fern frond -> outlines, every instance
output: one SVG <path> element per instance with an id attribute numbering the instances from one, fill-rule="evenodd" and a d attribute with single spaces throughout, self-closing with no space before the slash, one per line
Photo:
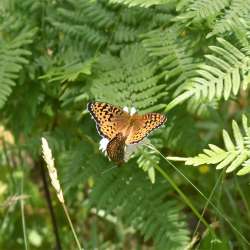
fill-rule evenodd
<path id="1" fill-rule="evenodd" d="M 238 29 L 238 27 L 245 26 L 246 22 L 244 17 L 250 14 L 250 1 L 248 0 L 232 0 L 230 4 L 229 8 L 222 17 L 218 20 L 217 19 L 212 32 L 208 34 L 208 37 L 221 33 L 227 32 L 231 32 Z"/>
<path id="2" fill-rule="evenodd" d="M 170 27 L 169 29 L 161 30 L 162 29 L 153 30 L 143 35 L 143 40 L 142 44 L 148 52 L 152 58 L 157 58 L 159 66 L 164 74 L 166 79 L 170 82 L 171 86 L 167 88 L 172 88 L 179 85 L 180 83 L 184 82 L 187 78 L 191 76 L 192 71 L 195 67 L 194 60 L 192 56 L 192 52 L 189 52 L 186 48 L 186 43 L 181 38 L 179 34 L 181 32 L 175 27 Z"/>
<path id="3" fill-rule="evenodd" d="M 155 13 L 154 12 L 151 8 L 147 9 L 143 8 L 138 8 L 134 7 L 136 8 L 123 8 L 120 14 L 120 21 L 125 25 L 127 25 L 131 27 L 135 27 L 141 25 L 141 22 L 145 22 L 145 20 L 152 20 L 152 17 L 153 19 Z"/>
<path id="4" fill-rule="evenodd" d="M 66 9 L 65 5 L 57 9 L 57 15 L 48 19 L 50 23 L 60 31 L 65 33 L 65 34 L 87 43 L 92 46 L 101 46 L 105 45 L 108 40 L 107 34 L 105 31 L 111 27 L 115 22 L 116 18 L 114 15 L 114 13 L 106 8 L 100 3 L 94 3 L 90 1 L 73 1 L 67 0 L 69 5 Z"/>
<path id="5" fill-rule="evenodd" d="M 163 76 L 156 73 L 157 69 L 154 63 L 150 59 L 143 48 L 139 45 L 124 48 L 121 53 L 120 58 L 109 56 L 103 56 L 99 61 L 99 63 L 96 67 L 98 68 L 97 77 L 95 78 L 91 87 L 91 92 L 96 99 L 107 102 L 112 100 L 114 104 L 121 106 L 135 106 L 137 109 L 145 111 L 154 110 L 164 107 L 160 105 L 158 100 L 165 96 L 166 96 L 165 85 L 157 83 Z M 158 105 L 156 106 L 157 101 Z"/>
<path id="6" fill-rule="evenodd" d="M 192 22 L 199 22 L 203 20 L 201 19 L 210 19 L 215 17 L 220 14 L 222 10 L 223 10 L 230 4 L 230 0 L 197 0 L 190 2 L 189 0 L 189 5 L 186 6 L 187 10 L 182 14 L 176 17 L 176 20 L 183 20 L 192 19 Z"/>
<path id="7" fill-rule="evenodd" d="M 27 56 L 31 55 L 30 51 L 24 48 L 25 45 L 32 43 L 35 30 L 31 30 L 33 31 L 29 31 L 21 33 L 13 39 L 9 41 L 7 39 L 0 42 L 0 108 L 2 108 L 11 92 L 12 92 L 12 87 L 16 85 L 15 80 L 18 76 L 18 74 L 21 70 L 23 65 L 28 63 Z"/>
<path id="8" fill-rule="evenodd" d="M 168 0 L 108 0 L 111 2 L 109 3 L 123 4 L 129 6 L 127 7 L 131 7 L 138 6 L 147 8 L 154 5 L 159 5 L 164 4 L 168 2 Z"/>
<path id="9" fill-rule="evenodd" d="M 107 1 L 94 2 L 89 0 L 80 0 L 76 2 L 75 1 L 67 0 L 67 8 L 65 4 L 59 4 L 57 10 L 57 15 L 51 16 L 48 19 L 51 25 L 55 27 L 60 33 L 61 43 L 67 44 L 67 37 L 71 40 L 77 40 L 80 44 L 84 43 L 91 48 L 104 49 L 107 45 L 111 51 L 119 51 L 122 44 L 126 44 L 138 41 L 140 34 L 147 32 L 153 27 L 157 27 L 165 25 L 169 22 L 169 18 L 172 8 L 165 6 L 161 8 L 143 8 L 135 7 L 128 9 L 127 6 L 115 3 L 110 3 Z"/>
<path id="10" fill-rule="evenodd" d="M 227 100 L 232 95 L 238 95 L 240 88 L 246 89 L 248 86 L 250 78 L 249 66 L 250 62 L 250 57 L 242 52 L 230 43 L 222 38 L 217 38 L 218 41 L 221 47 L 215 46 L 209 46 L 210 50 L 215 53 L 206 56 L 208 63 L 199 65 L 196 71 L 196 76 L 191 78 L 184 84 L 177 89 L 176 93 L 177 97 L 169 104 L 167 108 L 168 110 L 180 103 L 190 98 L 194 98 L 197 103 L 204 101 L 218 100 L 223 99 Z"/>
<path id="11" fill-rule="evenodd" d="M 117 43 L 121 43 L 126 42 L 124 43 L 132 42 L 136 40 L 138 36 L 138 31 L 135 29 L 131 27 L 123 25 L 119 25 L 114 35 L 114 41 Z"/>
<path id="12" fill-rule="evenodd" d="M 62 175 L 64 190 L 67 191 L 78 186 L 79 184 L 84 185 L 89 179 L 89 178 L 97 176 L 101 176 L 102 171 L 103 171 L 110 166 L 105 158 L 99 152 L 97 145 L 93 144 L 92 146 L 88 141 L 87 142 L 88 138 L 83 138 L 82 142 L 75 145 L 69 150 L 64 150 L 64 152 L 60 155 L 59 162 L 62 166 L 66 166 L 62 170 Z M 74 176 L 74 179 L 71 177 Z"/>
<path id="13" fill-rule="evenodd" d="M 70 81 L 68 82 L 76 81 L 79 77 L 81 74 L 86 75 L 90 75 L 91 73 L 91 69 L 93 62 L 94 64 L 94 59 L 90 60 L 86 60 L 85 62 L 81 62 L 68 65 L 65 65 L 61 67 L 53 68 L 47 73 L 41 77 L 39 78 L 42 79 L 48 79 L 49 82 L 58 81 L 63 82 Z"/>
<path id="14" fill-rule="evenodd" d="M 153 239 L 154 241 L 155 248 L 159 250 L 171 249 L 183 249 L 188 240 L 187 232 L 185 228 L 185 223 L 179 215 L 180 209 L 176 206 L 175 202 L 167 201 L 167 195 L 165 183 L 163 184 L 151 185 L 145 178 L 144 174 L 138 169 L 133 168 L 132 164 L 133 171 L 127 167 L 118 172 L 104 176 L 100 179 L 98 181 L 91 194 L 90 199 L 91 203 L 99 209 L 105 210 L 107 215 L 112 211 L 117 211 L 121 220 L 143 234 L 145 240 Z"/>
<path id="15" fill-rule="evenodd" d="M 240 175 L 245 175 L 250 173 L 250 159 L 246 160 L 243 164 L 243 165 L 242 169 L 239 170 L 237 174 Z"/>
<path id="16" fill-rule="evenodd" d="M 172 196 L 172 190 L 168 188 L 168 184 L 161 179 L 156 185 L 152 185 L 145 176 L 144 172 L 135 167 L 136 162 L 132 160 L 124 168 L 114 169 L 106 173 L 109 168 L 113 167 L 113 163 L 108 163 L 107 159 L 101 156 L 98 149 L 85 142 L 81 142 L 69 151 L 64 151 L 59 160 L 59 164 L 63 167 L 63 177 L 64 190 L 67 191 L 80 185 L 84 185 L 91 177 L 94 184 L 88 197 L 89 207 L 104 211 L 107 216 L 111 213 L 128 226 L 132 227 L 143 234 L 145 240 L 153 239 L 155 248 L 159 250 L 165 250 L 166 248 L 170 250 L 182 250 L 189 240 L 188 233 L 184 219 L 181 215 L 180 207 L 176 205 L 176 202 L 168 199 L 168 195 Z M 158 162 L 158 158 L 150 162 L 154 164 Z"/>
<path id="17" fill-rule="evenodd" d="M 135 41 L 138 36 L 147 26 L 141 24 L 139 20 L 147 18 L 147 22 L 149 23 L 153 17 L 152 11 L 144 11 L 134 8 L 129 12 L 126 8 L 116 4 L 116 5 L 108 3 L 107 1 L 95 2 L 87 0 L 80 0 L 76 2 L 75 1 L 67 0 L 69 5 L 67 8 L 63 5 L 57 9 L 57 15 L 48 19 L 51 24 L 59 31 L 79 41 L 87 43 L 88 46 L 93 47 L 101 48 L 107 44 L 124 43 Z"/>
<path id="18" fill-rule="evenodd" d="M 219 102 L 218 101 L 214 99 L 210 101 L 206 100 L 197 103 L 196 99 L 192 98 L 188 101 L 187 106 L 187 111 L 191 113 L 192 114 L 199 116 L 197 117 L 208 118 L 211 114 L 211 112 L 216 112 L 219 106 Z"/>
<path id="19" fill-rule="evenodd" d="M 217 169 L 221 169 L 226 168 L 226 172 L 229 173 L 234 171 L 243 165 L 243 168 L 237 172 L 238 175 L 242 175 L 246 174 L 250 172 L 249 164 L 250 158 L 250 128 L 248 124 L 247 117 L 243 115 L 242 117 L 242 121 L 244 133 L 242 133 L 237 123 L 233 119 L 232 125 L 233 135 L 234 141 L 225 129 L 222 134 L 225 147 L 225 150 L 213 144 L 209 144 L 209 149 L 204 149 L 202 153 L 194 157 L 190 157 L 185 159 L 185 164 L 190 165 L 197 166 L 205 164 L 215 164 Z"/>
<path id="20" fill-rule="evenodd" d="M 139 168 L 143 169 L 143 171 L 147 172 L 148 176 L 150 180 L 154 185 L 155 181 L 155 166 L 158 166 L 160 161 L 159 156 L 155 154 L 155 152 L 144 147 L 139 151 L 139 158 L 137 159 L 137 163 Z"/>

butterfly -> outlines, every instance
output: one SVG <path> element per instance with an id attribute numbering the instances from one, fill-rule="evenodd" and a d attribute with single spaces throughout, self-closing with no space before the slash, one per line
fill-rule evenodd
<path id="1" fill-rule="evenodd" d="M 106 138 L 110 141 L 107 146 L 107 153 L 109 158 L 120 166 L 124 162 L 124 158 L 125 146 L 130 144 L 134 144 L 139 142 L 145 138 L 150 132 L 164 124 L 166 120 L 166 116 L 162 114 L 158 113 L 149 113 L 142 115 L 136 113 L 132 115 L 120 108 L 107 103 L 102 102 L 90 101 L 87 107 L 92 116 L 96 123 L 97 130 L 101 136 Z"/>

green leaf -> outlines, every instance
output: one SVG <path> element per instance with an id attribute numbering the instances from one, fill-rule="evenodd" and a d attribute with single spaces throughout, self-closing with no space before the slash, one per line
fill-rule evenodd
<path id="1" fill-rule="evenodd" d="M 34 30 L 27 31 L 19 34 L 14 38 L 11 41 L 3 40 L 0 43 L 0 108 L 2 108 L 7 100 L 9 95 L 11 94 L 13 88 L 16 84 L 15 80 L 19 77 L 19 73 L 21 70 L 23 65 L 29 63 L 26 59 L 27 56 L 31 55 L 31 52 L 27 49 L 22 48 L 31 43 L 32 43 L 32 39 L 36 32 L 36 29 L 32 29 Z"/>
<path id="2" fill-rule="evenodd" d="M 171 157 L 172 160 L 181 160 L 185 161 L 185 165 L 191 165 L 196 166 L 204 164 L 217 164 L 216 169 L 221 169 L 226 168 L 226 174 L 234 171 L 238 168 L 243 164 L 243 168 L 236 173 L 239 175 L 243 175 L 248 173 L 249 167 L 250 156 L 249 141 L 250 139 L 248 133 L 246 133 L 245 140 L 243 136 L 237 123 L 233 119 L 232 124 L 233 133 L 235 140 L 236 144 L 235 146 L 226 130 L 222 131 L 223 138 L 226 150 L 212 144 L 208 144 L 210 149 L 203 149 L 203 153 L 198 154 L 197 156 L 184 158 L 175 157 Z M 247 123 L 247 118 L 243 114 L 242 119 L 245 132 L 249 130 L 249 127 Z"/>
<path id="3" fill-rule="evenodd" d="M 235 138 L 236 144 L 239 150 L 243 150 L 244 148 L 244 140 L 241 132 L 237 123 L 233 120 L 232 125 L 234 137 Z"/>
<path id="4" fill-rule="evenodd" d="M 249 54 L 244 54 L 237 48 L 227 41 L 221 38 L 218 38 L 219 46 L 211 46 L 209 47 L 213 54 L 205 55 L 206 63 L 198 64 L 195 74 L 191 74 L 191 77 L 187 79 L 185 83 L 177 89 L 176 96 L 167 107 L 167 111 L 186 100 L 195 101 L 198 105 L 207 100 L 211 101 L 217 99 L 221 99 L 228 100 L 231 95 L 238 95 L 241 87 L 246 88 L 249 81 L 248 74 L 245 74 L 245 69 L 249 67 L 250 59 Z"/>

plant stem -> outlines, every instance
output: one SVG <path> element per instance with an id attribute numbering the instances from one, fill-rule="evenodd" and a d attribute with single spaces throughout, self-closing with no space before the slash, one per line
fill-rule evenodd
<path id="1" fill-rule="evenodd" d="M 204 195 L 189 179 L 173 164 L 158 150 L 152 145 L 150 144 L 146 144 L 146 146 L 150 148 L 159 154 L 168 164 L 184 178 L 206 201 L 212 206 L 215 210 L 230 226 L 242 239 L 244 242 L 250 246 L 250 242 L 247 239 L 233 224 L 217 207 L 217 206 Z M 214 232 L 212 231 L 211 231 L 212 233 Z M 162 171 L 164 172 L 163 169 Z"/>
<path id="2" fill-rule="evenodd" d="M 26 226 L 25 220 L 24 209 L 24 200 L 22 197 L 20 200 L 21 214 L 22 222 L 23 236 L 24 240 L 25 250 L 26 250 L 30 249 L 28 247 L 27 235 Z M 21 178 L 21 196 L 23 195 L 24 183 L 23 185 L 24 172 L 21 174 L 23 174 Z"/>
<path id="3" fill-rule="evenodd" d="M 246 215 L 250 223 L 250 209 L 248 204 L 247 199 L 245 196 L 243 191 L 238 181 L 238 180 L 237 176 L 234 176 L 234 180 L 236 184 L 236 187 L 238 191 L 240 196 L 241 196 L 243 204 L 244 204 L 246 211 Z"/>
<path id="4" fill-rule="evenodd" d="M 44 188 L 45 195 L 47 202 L 49 210 L 52 223 L 54 233 L 56 241 L 56 249 L 58 250 L 62 250 L 61 243 L 59 235 L 57 223 L 55 215 L 52 204 L 51 197 L 47 181 L 46 177 L 46 173 L 44 169 L 43 162 L 42 160 L 39 160 L 37 163 L 38 166 L 39 164 L 42 180 Z"/>
<path id="5" fill-rule="evenodd" d="M 66 216 L 71 228 L 72 232 L 74 236 L 74 238 L 78 247 L 79 250 L 84 250 L 84 248 L 82 248 L 79 241 L 76 233 L 71 220 L 68 212 L 67 208 L 63 202 L 62 204 L 63 208 Z"/>
<path id="6" fill-rule="evenodd" d="M 13 176 L 13 172 L 11 163 L 8 155 L 8 151 L 6 143 L 4 138 L 1 138 L 1 140 L 3 148 L 3 153 L 7 164 L 6 168 L 7 166 L 7 170 L 9 174 L 11 183 L 14 190 L 14 187 L 17 187 L 15 179 Z"/>
<path id="7" fill-rule="evenodd" d="M 180 189 L 170 177 L 161 167 L 157 166 L 154 167 L 161 173 L 161 174 L 169 183 L 176 191 L 180 196 L 183 200 L 198 218 L 211 232 L 211 229 L 209 225 L 196 209 L 193 205 L 191 201 L 188 198 Z"/>
<path id="8" fill-rule="evenodd" d="M 207 200 L 206 202 L 201 215 L 204 216 L 206 210 L 209 204 L 210 201 L 211 203 L 211 200 L 215 192 L 215 191 L 217 188 L 223 175 L 224 175 L 224 170 L 219 176 L 219 177 L 216 182 L 208 198 L 208 202 Z M 200 220 L 199 220 L 193 233 L 193 237 L 194 237 L 198 229 L 200 224 Z"/>

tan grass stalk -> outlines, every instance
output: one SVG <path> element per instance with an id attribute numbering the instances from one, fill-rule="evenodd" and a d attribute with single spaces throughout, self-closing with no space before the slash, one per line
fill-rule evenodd
<path id="1" fill-rule="evenodd" d="M 64 203 L 64 199 L 62 190 L 60 184 L 59 179 L 58 181 L 57 171 L 54 165 L 54 160 L 52 156 L 52 152 L 50 148 L 49 147 L 47 140 L 44 138 L 42 138 L 42 149 L 44 161 L 46 162 L 46 166 L 47 166 L 51 182 L 52 185 L 56 191 L 57 195 L 58 198 L 61 203 Z"/>
<path id="2" fill-rule="evenodd" d="M 71 220 L 69 215 L 67 207 L 66 207 L 63 195 L 63 192 L 58 178 L 57 171 L 54 164 L 54 161 L 51 149 L 49 147 L 47 140 L 43 137 L 41 138 L 42 142 L 42 152 L 43 158 L 46 163 L 46 164 L 49 174 L 52 186 L 53 186 L 56 191 L 57 196 L 62 205 L 66 216 L 71 228 L 73 234 L 77 245 L 79 250 L 85 250 L 81 246 L 77 236 Z"/>

